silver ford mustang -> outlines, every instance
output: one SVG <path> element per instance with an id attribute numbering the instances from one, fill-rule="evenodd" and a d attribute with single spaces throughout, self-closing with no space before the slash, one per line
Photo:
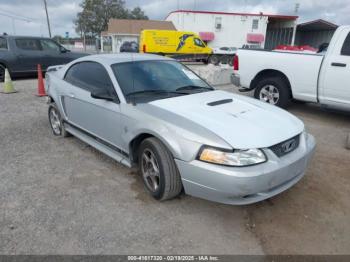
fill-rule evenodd
<path id="1" fill-rule="evenodd" d="M 153 197 L 159 200 L 166 200 L 176 197 L 183 189 L 186 194 L 218 202 L 237 205 L 257 202 L 278 194 L 294 185 L 304 176 L 307 165 L 315 148 L 315 141 L 312 135 L 305 132 L 303 123 L 294 116 L 283 110 L 250 98 L 216 90 L 185 66 L 171 59 L 153 55 L 129 54 L 98 55 L 83 57 L 66 65 L 49 68 L 46 78 L 46 89 L 49 99 L 48 117 L 54 135 L 61 136 L 73 135 L 87 143 L 128 167 L 138 166 L 146 188 Z"/>

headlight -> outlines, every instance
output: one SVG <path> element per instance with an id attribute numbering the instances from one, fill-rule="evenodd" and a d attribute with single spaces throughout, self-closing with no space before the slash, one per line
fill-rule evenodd
<path id="1" fill-rule="evenodd" d="M 211 163 L 230 166 L 238 166 L 238 167 L 254 165 L 268 161 L 265 154 L 259 149 L 236 150 L 230 151 L 208 147 L 204 147 L 200 152 L 198 158 L 199 160 Z"/>

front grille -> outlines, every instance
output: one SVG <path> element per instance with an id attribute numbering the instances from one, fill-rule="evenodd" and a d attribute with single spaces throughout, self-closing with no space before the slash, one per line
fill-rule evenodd
<path id="1" fill-rule="evenodd" d="M 298 148 L 300 141 L 300 135 L 297 135 L 297 136 L 270 147 L 269 149 L 273 151 L 278 157 L 282 157 L 292 152 L 296 149 Z"/>

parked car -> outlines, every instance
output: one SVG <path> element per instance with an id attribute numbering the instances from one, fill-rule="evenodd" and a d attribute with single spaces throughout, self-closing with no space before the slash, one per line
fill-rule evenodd
<path id="1" fill-rule="evenodd" d="M 126 52 L 137 53 L 139 52 L 139 48 L 138 43 L 137 43 L 134 41 L 127 41 L 123 42 L 123 43 L 120 48 L 120 52 Z"/>
<path id="2" fill-rule="evenodd" d="M 169 58 L 154 55 L 124 54 L 95 55 L 78 59 L 62 67 L 49 68 L 47 75 L 46 88 L 49 98 L 48 114 L 53 134 L 59 136 L 73 135 L 77 137 L 128 167 L 138 166 L 146 189 L 155 199 L 164 200 L 174 198 L 183 190 L 190 195 L 227 204 L 248 204 L 263 200 L 285 191 L 299 181 L 303 176 L 315 147 L 315 141 L 312 135 L 305 132 L 303 122 L 280 108 L 263 103 L 257 100 L 223 91 L 216 90 L 181 63 Z"/>
<path id="3" fill-rule="evenodd" d="M 7 68 L 12 76 L 29 75 L 35 74 L 37 70 L 37 64 L 41 64 L 43 71 L 45 71 L 49 66 L 61 64 L 65 64 L 73 60 L 86 55 L 85 53 L 79 53 L 71 52 L 53 40 L 48 38 L 21 36 L 0 35 L 0 81 L 3 81 L 5 68 Z"/>
<path id="4" fill-rule="evenodd" d="M 322 45 L 319 53 L 311 54 L 296 52 L 258 51 L 239 49 L 234 60 L 234 73 L 231 78 L 234 85 L 241 87 L 240 91 L 247 91 L 254 90 L 254 97 L 274 105 L 283 107 L 287 106 L 292 98 L 301 101 L 319 103 L 323 105 L 343 109 L 350 110 L 350 81 L 347 80 L 350 78 L 350 26 L 340 26 L 335 33 L 329 45 Z"/>
<path id="5" fill-rule="evenodd" d="M 215 47 L 217 48 L 213 48 L 213 54 L 210 56 L 209 61 L 211 63 L 216 65 L 220 63 L 225 64 L 229 64 L 231 67 L 233 64 L 233 58 L 237 50 L 237 48 L 233 47 Z"/>

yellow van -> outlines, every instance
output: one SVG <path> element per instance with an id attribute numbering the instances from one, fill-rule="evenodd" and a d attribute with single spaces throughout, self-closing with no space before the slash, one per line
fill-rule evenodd
<path id="1" fill-rule="evenodd" d="M 209 56 L 212 52 L 212 49 L 207 46 L 200 38 L 197 34 L 193 32 L 189 32 L 168 30 L 143 30 L 140 36 L 140 40 L 139 49 L 140 53 L 151 53 L 165 55 L 205 55 Z"/>

